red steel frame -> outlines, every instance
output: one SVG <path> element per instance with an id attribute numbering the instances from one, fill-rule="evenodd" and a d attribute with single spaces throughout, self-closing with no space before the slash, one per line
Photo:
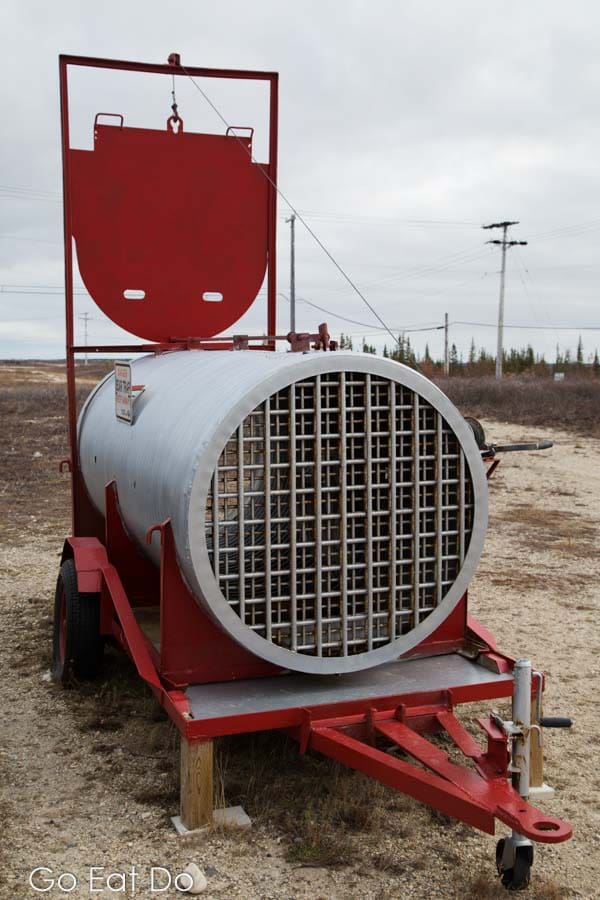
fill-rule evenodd
<path id="1" fill-rule="evenodd" d="M 206 720 L 193 718 L 185 690 L 188 685 L 277 674 L 277 669 L 240 647 L 214 624 L 198 606 L 180 575 L 169 521 L 158 523 L 147 532 L 148 544 L 157 533 L 161 543 L 161 568 L 154 567 L 132 542 L 121 519 L 116 482 L 106 486 L 106 515 L 103 519 L 92 507 L 83 486 L 78 464 L 75 358 L 79 352 L 159 352 L 176 349 L 192 351 L 202 345 L 202 339 L 190 338 L 164 343 L 79 348 L 74 343 L 73 273 L 69 172 L 68 66 L 83 66 L 141 72 L 269 81 L 270 87 L 270 165 L 277 166 L 277 74 L 271 73 L 179 67 L 177 56 L 173 66 L 66 56 L 60 57 L 60 77 L 65 215 L 66 352 L 70 453 L 73 511 L 73 535 L 64 542 L 63 559 L 74 558 L 80 592 L 101 594 L 101 633 L 114 639 L 131 658 L 137 669 L 186 740 L 205 741 L 221 735 L 281 728 L 299 742 L 300 753 L 312 748 L 476 827 L 493 834 L 495 817 L 532 840 L 554 843 L 571 837 L 570 825 L 530 807 L 509 784 L 508 736 L 490 718 L 478 720 L 488 739 L 484 752 L 453 715 L 455 704 L 511 696 L 513 688 L 512 678 L 457 686 L 449 690 L 419 692 L 229 716 Z M 498 673 L 512 673 L 513 661 L 499 651 L 491 634 L 467 614 L 467 596 L 435 632 L 410 655 L 427 656 L 463 651 Z M 269 197 L 268 244 L 268 334 L 275 336 L 275 247 L 276 181 L 273 177 Z M 422 733 L 444 731 L 475 768 L 460 767 Z M 159 608 L 160 634 L 158 647 L 139 626 L 140 607 Z M 382 740 L 395 745 L 425 767 L 419 768 L 378 748 Z M 218 341 L 209 346 L 234 350 L 234 343 Z M 496 459 L 488 469 L 489 476 L 498 464 Z M 240 339 L 237 346 L 247 347 L 247 339 Z"/>
<path id="2" fill-rule="evenodd" d="M 87 352 L 160 352 L 165 350 L 186 349 L 195 336 L 185 335 L 181 341 L 153 344 L 91 346 L 86 348 L 76 346 L 74 342 L 73 260 L 72 244 L 73 238 L 71 195 L 68 73 L 69 67 L 82 67 L 186 77 L 234 79 L 267 82 L 269 86 L 269 163 L 267 256 L 268 260 L 267 279 L 267 313 L 266 334 L 276 335 L 276 233 L 278 126 L 278 74 L 273 72 L 220 69 L 181 66 L 178 55 L 172 53 L 166 65 L 78 56 L 60 55 L 59 62 L 62 149 L 64 226 L 66 341 L 66 353 L 69 439 L 71 466 L 73 532 L 78 534 L 90 518 L 85 490 L 82 486 L 77 463 L 77 420 L 75 358 L 78 353 Z M 231 343 L 212 342 L 210 349 L 223 349 L 231 347 Z M 274 349 L 274 340 L 269 347 Z"/>

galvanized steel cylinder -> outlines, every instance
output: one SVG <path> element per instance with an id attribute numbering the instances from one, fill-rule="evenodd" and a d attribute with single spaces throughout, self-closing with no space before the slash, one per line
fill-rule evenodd
<path id="1" fill-rule="evenodd" d="M 115 419 L 114 375 L 106 377 L 88 399 L 79 421 L 80 466 L 89 495 L 97 508 L 104 513 L 104 485 L 116 478 L 121 511 L 128 530 L 143 551 L 159 562 L 158 546 L 145 547 L 144 536 L 149 527 L 170 518 L 181 572 L 196 599 L 233 638 L 253 653 L 284 668 L 320 674 L 358 671 L 395 658 L 419 644 L 445 620 L 465 592 L 481 555 L 487 521 L 487 491 L 483 465 L 470 428 L 449 400 L 429 380 L 403 365 L 367 354 L 339 352 L 278 353 L 249 350 L 176 352 L 141 358 L 133 363 L 133 381 L 146 387 L 136 403 L 133 426 Z"/>

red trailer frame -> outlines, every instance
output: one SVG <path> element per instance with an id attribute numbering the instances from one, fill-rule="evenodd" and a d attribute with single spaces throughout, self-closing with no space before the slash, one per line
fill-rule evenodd
<path id="1" fill-rule="evenodd" d="M 456 704 L 512 696 L 514 662 L 499 651 L 491 634 L 467 614 L 467 594 L 446 621 L 406 659 L 365 673 L 335 677 L 327 688 L 315 690 L 309 676 L 285 674 L 242 648 L 216 626 L 198 606 L 180 575 L 169 521 L 156 523 L 146 535 L 149 543 L 157 531 L 161 544 L 160 570 L 150 563 L 130 539 L 119 512 L 118 484 L 107 484 L 105 519 L 92 507 L 81 478 L 77 447 L 76 356 L 82 353 L 145 352 L 250 347 L 251 338 L 216 339 L 187 335 L 151 343 L 81 347 L 74 343 L 72 182 L 69 128 L 68 68 L 87 67 L 169 75 L 267 81 L 270 91 L 269 111 L 268 216 L 267 332 L 270 349 L 275 349 L 276 325 L 277 73 L 183 67 L 177 54 L 171 54 L 168 66 L 61 55 L 60 78 L 64 201 L 66 356 L 70 458 L 62 463 L 71 473 L 73 532 L 64 544 L 63 561 L 74 560 L 79 594 L 100 595 L 100 631 L 121 646 L 178 728 L 185 742 L 210 742 L 215 736 L 269 729 L 283 729 L 298 741 L 301 752 L 314 749 L 491 834 L 496 817 L 528 839 L 550 843 L 566 840 L 572 833 L 569 825 L 530 806 L 510 784 L 510 733 L 495 716 L 479 720 L 488 744 L 484 752 L 454 715 Z M 443 730 L 476 769 L 458 765 L 423 734 Z M 331 348 L 325 325 L 316 335 L 287 335 L 293 346 L 304 348 L 314 339 L 322 349 Z M 391 743 L 418 762 L 419 767 L 385 753 L 377 744 Z M 285 698 L 264 704 L 274 683 L 285 686 Z M 184 804 L 181 814 L 189 828 L 200 824 Z M 231 712 L 231 683 L 242 703 Z M 490 460 L 489 476 L 498 462 Z M 542 691 L 541 677 L 535 688 Z"/>

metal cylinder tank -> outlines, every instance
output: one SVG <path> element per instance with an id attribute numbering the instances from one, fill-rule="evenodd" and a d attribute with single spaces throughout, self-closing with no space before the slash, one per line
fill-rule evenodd
<path id="1" fill-rule="evenodd" d="M 321 674 L 361 670 L 398 657 L 431 635 L 456 606 L 471 580 L 482 550 L 487 521 L 487 490 L 484 469 L 471 429 L 445 395 L 423 376 L 403 365 L 370 355 L 341 352 L 282 353 L 250 351 L 185 351 L 141 358 L 133 363 L 133 380 L 146 388 L 136 401 L 133 426 L 115 419 L 114 375 L 110 375 L 92 392 L 79 419 L 80 466 L 91 501 L 103 514 L 105 485 L 115 478 L 125 526 L 141 548 L 158 563 L 159 547 L 144 545 L 147 528 L 170 518 L 181 572 L 195 598 L 236 641 L 261 658 L 288 669 Z"/>

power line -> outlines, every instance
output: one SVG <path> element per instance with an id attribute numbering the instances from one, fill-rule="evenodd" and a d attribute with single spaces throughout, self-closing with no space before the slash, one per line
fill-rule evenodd
<path id="1" fill-rule="evenodd" d="M 600 331 L 600 326 L 590 325 L 550 325 L 546 326 L 537 324 L 508 324 L 504 323 L 504 328 L 530 330 L 571 331 Z M 457 320 L 450 323 L 452 325 L 493 328 L 497 327 L 497 323 L 489 323 Z"/>
<path id="2" fill-rule="evenodd" d="M 360 298 L 389 334 L 392 339 L 397 342 L 397 339 L 379 314 L 354 282 L 316 234 L 277 185 L 271 179 L 264 166 L 260 166 L 259 170 L 264 176 L 284 202 L 288 205 L 291 211 L 299 219 L 321 249 Z M 232 128 L 220 111 L 183 65 L 180 66 L 195 87 L 227 128 Z M 251 151 L 241 139 L 237 136 L 234 129 L 233 134 L 240 145 L 248 154 L 252 162 L 256 163 Z"/>
<path id="3" fill-rule="evenodd" d="M 297 302 L 301 302 L 308 305 L 337 319 L 361 326 L 368 329 L 375 329 L 374 333 L 386 330 L 388 329 L 379 328 L 370 323 L 366 323 L 350 318 L 341 315 L 329 309 L 323 307 L 306 298 L 297 297 Z M 433 325 L 425 327 L 420 326 L 409 328 L 403 326 L 393 330 L 400 332 L 407 331 L 431 331 L 443 328 L 443 326 L 433 324 Z M 278 292 L 278 296 L 283 297 L 289 304 L 290 298 L 282 292 Z"/>
<path id="4" fill-rule="evenodd" d="M 332 212 L 303 210 L 302 214 L 307 218 L 314 219 L 324 222 L 330 222 L 342 224 L 394 225 L 409 226 L 452 226 L 472 228 L 480 227 L 478 222 L 423 219 L 412 218 L 406 219 L 401 219 L 384 217 Z"/>
<path id="5" fill-rule="evenodd" d="M 23 236 L 11 234 L 0 234 L 0 239 L 16 240 L 29 242 L 50 244 L 60 246 L 62 242 L 50 240 Z"/>
<path id="6" fill-rule="evenodd" d="M 471 262 L 486 256 L 486 251 L 479 249 L 470 249 L 457 252 L 447 257 L 442 257 L 438 262 L 422 267 L 407 271 L 401 270 L 395 274 L 390 275 L 375 279 L 366 283 L 366 287 L 372 287 L 399 281 L 416 279 L 449 269 L 461 263 Z"/>
<path id="7" fill-rule="evenodd" d="M 0 284 L 0 292 L 9 295 L 26 295 L 59 296 L 64 289 L 61 285 L 46 286 L 42 285 L 10 285 Z M 503 328 L 531 330 L 540 329 L 544 330 L 583 331 L 589 330 L 593 331 L 600 330 L 600 326 L 590 325 L 557 325 L 551 324 L 547 326 L 536 324 L 505 324 Z M 305 297 L 298 297 L 297 301 L 308 305 L 337 319 L 369 329 L 376 328 L 372 333 L 379 331 L 388 330 L 348 317 L 344 316 L 329 308 L 324 307 Z M 433 324 L 422 326 L 400 326 L 392 329 L 399 332 L 404 331 L 411 332 L 443 330 L 444 324 Z M 453 320 L 448 324 L 453 325 L 496 328 L 494 323 Z M 38 316 L 3 321 L 34 321 L 38 319 L 62 318 L 62 314 L 55 316 Z M 88 291 L 75 289 L 74 293 L 83 296 L 89 296 Z M 289 302 L 289 296 L 279 291 L 279 295 Z M 456 287 L 466 283 L 461 281 Z M 265 293 L 261 291 L 259 296 Z"/>
<path id="8" fill-rule="evenodd" d="M 0 285 L 0 294 L 15 295 L 32 295 L 55 296 L 62 296 L 64 293 L 64 287 L 60 286 L 28 285 Z M 81 296 L 90 296 L 86 290 L 76 289 L 72 293 Z"/>
<path id="9" fill-rule="evenodd" d="M 413 226 L 427 226 L 480 227 L 478 222 L 468 220 L 467 221 L 417 218 L 397 219 L 393 217 L 377 216 L 350 213 L 306 210 L 299 212 L 295 210 L 297 216 L 304 222 L 305 218 L 317 219 L 321 221 L 344 222 L 359 224 L 381 224 Z M 58 191 L 14 185 L 0 185 L 0 194 L 10 199 L 25 199 L 49 201 L 58 203 L 62 202 L 62 193 Z M 531 237 L 541 241 L 566 236 L 583 234 L 600 229 L 600 219 L 591 219 L 582 222 L 559 226 L 549 230 L 532 234 Z M 226 120 L 182 65 L 181 67 L 185 73 L 226 126 Z M 292 209 L 291 205 L 278 188 L 278 193 Z"/>

